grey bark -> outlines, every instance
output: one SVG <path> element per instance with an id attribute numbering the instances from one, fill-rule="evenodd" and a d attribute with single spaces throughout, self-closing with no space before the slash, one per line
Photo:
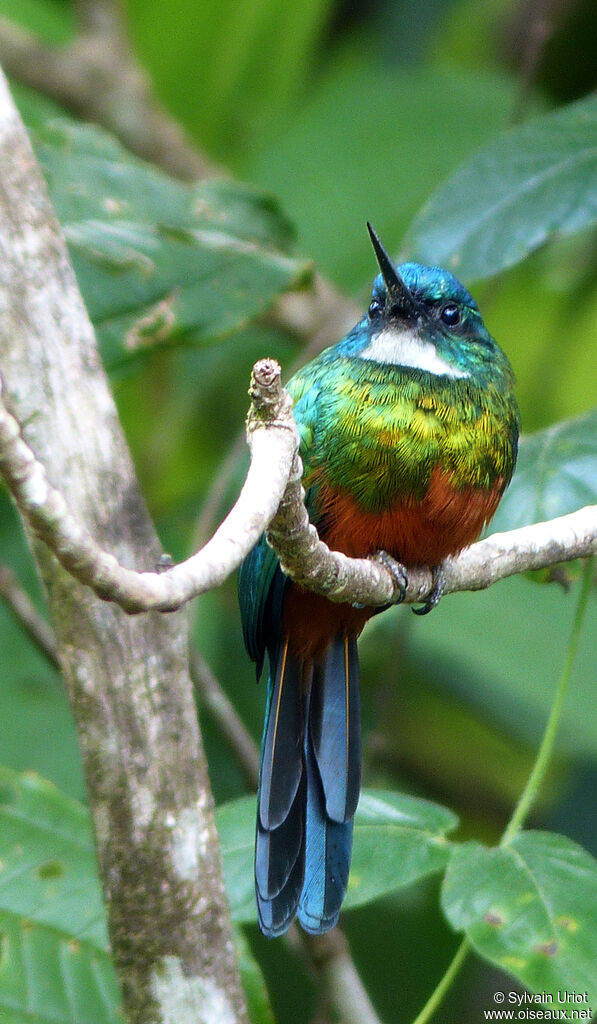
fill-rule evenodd
<path id="1" fill-rule="evenodd" d="M 150 613 L 131 618 L 115 606 L 104 603 L 66 573 L 40 542 L 32 543 L 46 590 L 83 758 L 108 909 L 111 940 L 123 992 L 126 1018 L 131 1024 L 199 1022 L 225 1024 L 247 1020 L 233 947 L 205 760 L 195 713 L 187 661 L 188 621 L 184 610 L 168 616 Z M 71 510 L 103 547 L 132 569 L 153 569 L 161 550 L 143 502 L 64 243 L 23 128 L 2 77 L 0 85 L 0 357 L 7 404 L 24 428 L 25 438 L 44 465 L 51 483 L 67 494 Z"/>

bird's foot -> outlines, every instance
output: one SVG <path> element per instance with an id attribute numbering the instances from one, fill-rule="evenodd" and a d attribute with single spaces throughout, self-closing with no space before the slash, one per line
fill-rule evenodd
<path id="1" fill-rule="evenodd" d="M 401 604 L 405 599 L 408 583 L 408 578 L 405 566 L 383 550 L 380 550 L 369 557 L 371 561 L 376 562 L 384 566 L 391 575 L 394 585 L 394 596 L 390 605 L 383 607 L 389 607 L 393 604 Z M 381 607 L 378 611 L 385 610 Z"/>
<path id="2" fill-rule="evenodd" d="M 162 553 L 159 558 L 155 565 L 155 570 L 158 574 L 166 571 L 174 566 L 174 561 L 172 557 L 169 553 Z"/>
<path id="3" fill-rule="evenodd" d="M 445 573 L 442 565 L 436 565 L 431 567 L 433 587 L 422 605 L 412 609 L 414 613 L 420 616 L 427 614 L 435 608 L 439 602 L 444 592 L 446 581 Z"/>

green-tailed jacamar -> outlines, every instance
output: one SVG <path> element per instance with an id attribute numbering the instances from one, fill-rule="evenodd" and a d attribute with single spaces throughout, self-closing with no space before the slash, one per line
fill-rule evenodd
<path id="1" fill-rule="evenodd" d="M 382 551 L 404 566 L 427 565 L 435 569 L 436 592 L 420 611 L 429 611 L 440 595 L 442 561 L 474 541 L 493 514 L 513 472 L 517 453 L 518 415 L 510 363 L 488 332 L 471 294 L 446 270 L 408 262 L 396 268 L 372 229 L 370 233 L 381 272 L 375 280 L 369 311 L 346 337 L 300 370 L 288 384 L 300 433 L 307 506 L 321 537 L 332 548 L 358 558 Z M 276 555 L 263 537 L 241 566 L 239 592 L 246 646 L 260 673 L 266 651 L 269 659 L 269 682 L 261 758 L 255 861 L 256 896 L 261 930 L 270 937 L 284 932 L 296 914 L 306 931 L 320 933 L 336 924 L 347 884 L 351 853 L 353 820 L 360 789 L 361 755 L 357 638 L 374 609 L 335 604 L 292 583 L 281 571 Z"/>

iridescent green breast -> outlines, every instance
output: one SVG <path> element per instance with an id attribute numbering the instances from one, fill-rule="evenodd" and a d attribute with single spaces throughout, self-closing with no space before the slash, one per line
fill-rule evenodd
<path id="1" fill-rule="evenodd" d="M 306 480 L 324 478 L 328 486 L 350 494 L 365 511 L 381 511 L 390 507 L 400 498 L 422 499 L 427 489 L 433 469 L 439 467 L 448 472 L 454 489 L 489 488 L 499 479 L 508 483 L 515 463 L 518 431 L 518 412 L 511 390 L 501 378 L 495 383 L 484 381 L 482 385 L 469 378 L 438 375 L 411 367 L 401 367 L 355 358 L 337 356 L 320 364 L 320 370 L 290 384 L 296 398 L 295 416 L 302 430 Z"/>

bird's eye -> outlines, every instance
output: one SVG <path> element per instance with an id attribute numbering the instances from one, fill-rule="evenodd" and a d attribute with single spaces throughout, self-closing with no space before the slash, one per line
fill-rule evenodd
<path id="1" fill-rule="evenodd" d="M 445 325 L 450 328 L 453 328 L 459 325 L 461 321 L 461 316 L 460 311 L 457 305 L 453 303 L 448 303 L 442 307 L 440 311 L 440 318 Z"/>
<path id="2" fill-rule="evenodd" d="M 373 299 L 369 307 L 368 313 L 370 318 L 374 318 L 378 316 L 381 312 L 383 308 L 381 301 L 377 299 Z"/>

